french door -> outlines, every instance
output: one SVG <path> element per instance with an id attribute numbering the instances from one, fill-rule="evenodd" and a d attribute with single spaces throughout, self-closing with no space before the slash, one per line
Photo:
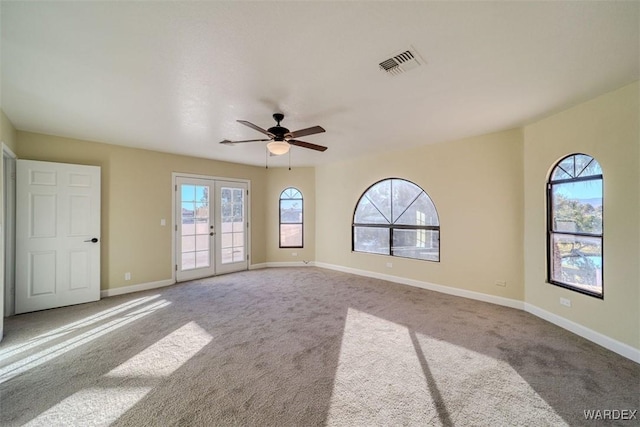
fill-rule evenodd
<path id="1" fill-rule="evenodd" d="M 248 269 L 248 254 L 247 183 L 183 176 L 176 176 L 176 277 L 177 281 L 185 281 L 220 274 Z"/>

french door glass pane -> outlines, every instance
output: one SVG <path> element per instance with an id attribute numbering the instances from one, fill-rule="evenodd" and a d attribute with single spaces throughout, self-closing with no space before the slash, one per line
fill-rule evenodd
<path id="1" fill-rule="evenodd" d="M 196 268 L 210 267 L 210 260 L 209 251 L 207 250 L 205 251 L 198 251 L 195 253 L 196 261 Z"/>
<path id="2" fill-rule="evenodd" d="M 187 270 L 194 269 L 195 267 L 195 252 L 183 252 L 182 255 L 182 270 Z"/>
<path id="3" fill-rule="evenodd" d="M 221 217 L 221 263 L 226 264 L 245 260 L 245 222 L 244 213 L 245 193 L 244 189 L 222 187 L 220 193 L 221 197 L 220 204 L 222 214 Z"/>
<path id="4" fill-rule="evenodd" d="M 210 245 L 209 186 L 204 185 L 186 184 L 181 184 L 181 261 L 182 259 L 181 268 L 183 271 L 197 268 L 207 267 L 211 265 Z"/>

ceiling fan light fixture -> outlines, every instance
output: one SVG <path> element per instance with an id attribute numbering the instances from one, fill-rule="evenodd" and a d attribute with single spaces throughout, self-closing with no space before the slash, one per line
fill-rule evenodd
<path id="1" fill-rule="evenodd" d="M 267 148 L 270 153 L 274 155 L 282 155 L 288 153 L 290 146 L 287 142 L 283 141 L 272 141 L 267 144 Z"/>

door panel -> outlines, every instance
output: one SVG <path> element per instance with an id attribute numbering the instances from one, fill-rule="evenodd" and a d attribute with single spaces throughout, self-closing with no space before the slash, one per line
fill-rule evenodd
<path id="1" fill-rule="evenodd" d="M 247 183 L 223 181 L 216 181 L 216 199 L 220 207 L 216 220 L 218 233 L 216 240 L 217 253 L 216 262 L 216 270 L 218 274 L 244 270 L 248 269 L 247 248 L 247 206 L 246 197 L 248 188 Z"/>
<path id="2" fill-rule="evenodd" d="M 16 313 L 21 313 L 99 300 L 100 294 L 100 167 L 17 160 L 16 203 Z"/>
<path id="3" fill-rule="evenodd" d="M 214 223 L 210 214 L 214 206 L 210 199 L 214 189 L 213 183 L 209 180 L 181 177 L 177 177 L 176 181 L 177 233 L 177 267 L 176 276 L 178 281 L 182 281 L 215 275 L 214 254 L 212 242 L 214 235 Z"/>

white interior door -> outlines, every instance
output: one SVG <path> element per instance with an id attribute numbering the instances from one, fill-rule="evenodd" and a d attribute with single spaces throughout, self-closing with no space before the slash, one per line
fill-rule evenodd
<path id="1" fill-rule="evenodd" d="M 177 254 L 176 275 L 177 282 L 215 275 L 214 247 L 215 226 L 212 215 L 215 205 L 211 199 L 214 192 L 214 181 L 205 179 L 182 177 L 176 177 L 176 184 L 176 250 Z"/>
<path id="2" fill-rule="evenodd" d="M 100 167 L 21 160 L 17 160 L 16 198 L 16 289 L 15 312 L 21 313 L 99 300 L 100 296 Z"/>
<path id="3" fill-rule="evenodd" d="M 248 221 L 247 208 L 248 186 L 245 182 L 215 181 L 215 189 L 216 199 L 219 207 L 216 217 L 216 228 L 217 232 L 215 241 L 216 249 L 216 272 L 220 274 L 244 270 L 248 269 L 248 253 L 247 249 L 248 235 Z"/>

